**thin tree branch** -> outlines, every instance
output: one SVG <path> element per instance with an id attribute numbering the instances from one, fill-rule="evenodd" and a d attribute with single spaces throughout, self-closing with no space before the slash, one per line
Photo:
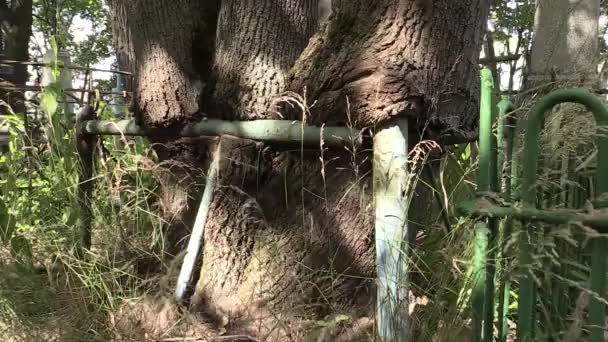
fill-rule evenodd
<path id="1" fill-rule="evenodd" d="M 120 74 L 129 76 L 134 75 L 130 72 L 118 70 L 108 70 L 104 69 L 92 68 L 77 66 L 73 65 L 67 66 L 58 65 L 59 68 L 64 68 L 72 70 L 90 71 L 97 72 L 105 72 L 109 73 Z M 27 61 L 5 60 L 0 60 L 0 65 L 20 65 L 43 66 L 52 66 L 48 63 L 34 62 Z"/>
<path id="2" fill-rule="evenodd" d="M 496 56 L 493 61 L 491 58 L 480 58 L 479 60 L 479 64 L 488 65 L 497 62 L 509 62 L 514 60 L 518 60 L 521 56 L 522 55 L 507 55 L 503 56 Z"/>

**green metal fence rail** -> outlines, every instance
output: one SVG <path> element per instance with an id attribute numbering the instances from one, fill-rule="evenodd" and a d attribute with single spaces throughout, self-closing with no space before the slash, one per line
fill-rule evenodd
<path id="1" fill-rule="evenodd" d="M 495 109 L 492 103 L 492 87 L 491 76 L 485 69 L 482 73 L 482 93 L 479 150 L 479 193 L 477 199 L 460 204 L 459 210 L 462 214 L 481 217 L 475 226 L 476 251 L 473 270 L 477 276 L 471 299 L 475 341 L 493 341 L 494 284 L 490 278 L 494 276 L 493 252 L 497 218 L 507 218 L 503 231 L 510 233 L 513 219 L 520 220 L 522 227 L 519 238 L 518 254 L 519 276 L 519 290 L 517 324 L 518 342 L 530 341 L 534 338 L 536 304 L 537 298 L 532 266 L 534 235 L 534 222 L 542 222 L 556 225 L 560 224 L 579 223 L 590 227 L 603 234 L 608 233 L 608 138 L 603 131 L 608 128 L 608 111 L 601 101 L 585 89 L 571 89 L 554 91 L 538 100 L 531 110 L 525 126 L 524 147 L 521 168 L 523 172 L 519 204 L 511 204 L 511 192 L 517 180 L 517 167 L 512 164 L 511 183 L 505 194 L 500 194 L 497 188 L 496 139 L 492 131 L 492 124 L 495 119 Z M 595 187 L 594 210 L 590 212 L 579 210 L 550 210 L 536 209 L 537 191 L 535 184 L 538 172 L 539 146 L 539 136 L 544 123 L 544 115 L 556 105 L 565 102 L 581 103 L 594 115 L 598 128 L 597 146 L 599 147 Z M 592 342 L 604 341 L 606 275 L 608 254 L 606 236 L 599 235 L 591 240 L 591 260 L 589 321 Z M 501 297 L 498 308 L 499 322 L 499 340 L 506 339 L 506 310 L 510 285 L 507 279 L 501 279 L 499 284 Z M 498 105 L 501 121 L 513 107 L 507 100 Z M 505 157 L 511 158 L 512 148 Z"/>

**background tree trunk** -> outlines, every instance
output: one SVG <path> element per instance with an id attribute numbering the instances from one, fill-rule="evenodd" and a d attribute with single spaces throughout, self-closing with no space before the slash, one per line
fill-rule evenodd
<path id="1" fill-rule="evenodd" d="M 0 0 L 0 53 L 4 59 L 24 61 L 29 61 L 29 44 L 32 31 L 32 0 Z M 1 75 L 0 82 L 8 82 L 14 85 L 24 85 L 28 79 L 27 65 L 14 65 L 9 68 L 2 67 L 11 73 Z M 24 92 L 8 92 L 0 91 L 0 98 L 8 103 L 15 113 L 25 113 Z M 5 108 L 1 107 L 0 113 L 5 113 Z"/>
<path id="2" fill-rule="evenodd" d="M 532 43 L 530 72 L 529 79 L 533 83 L 548 82 L 556 78 L 560 81 L 571 82 L 576 82 L 585 80 L 595 82 L 597 77 L 599 19 L 600 13 L 600 0 L 583 0 L 579 1 L 567 0 L 542 0 L 537 2 L 534 26 L 534 38 Z"/>

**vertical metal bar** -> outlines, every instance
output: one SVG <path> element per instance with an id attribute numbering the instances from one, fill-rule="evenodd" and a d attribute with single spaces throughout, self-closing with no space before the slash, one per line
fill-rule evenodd
<path id="1" fill-rule="evenodd" d="M 214 190 L 215 190 L 218 176 L 220 147 L 218 147 L 215 152 L 207 173 L 205 188 L 202 196 L 197 214 L 189 240 L 185 256 L 181 267 L 176 286 L 175 295 L 177 303 L 183 303 L 183 297 L 191 282 L 194 268 L 199 255 L 204 236 L 204 230 L 213 198 Z"/>
<path id="2" fill-rule="evenodd" d="M 496 271 L 497 239 L 499 227 L 499 218 L 492 217 L 488 219 L 489 232 L 486 264 L 486 275 L 484 327 L 483 335 L 484 341 L 491 342 L 493 338 L 494 326 L 494 315 L 495 275 Z M 491 98 L 491 111 L 489 135 L 490 137 L 490 163 L 489 167 L 490 183 L 490 191 L 496 193 L 500 191 L 499 185 L 498 148 L 498 141 L 497 137 L 493 132 L 493 126 L 497 118 L 498 108 L 496 104 L 496 98 L 493 93 L 494 82 L 492 82 L 492 86 L 490 94 Z"/>
<path id="3" fill-rule="evenodd" d="M 498 117 L 498 136 L 503 143 L 499 144 L 501 151 L 504 151 L 504 156 L 502 162 L 499 162 L 499 167 L 506 163 L 505 173 L 508 175 L 505 179 L 503 198 L 509 203 L 512 198 L 512 185 L 516 184 L 517 171 L 513 166 L 514 128 L 509 122 L 508 114 L 515 109 L 512 102 L 505 98 L 498 103 L 499 114 Z M 501 277 L 499 281 L 499 288 L 498 292 L 500 297 L 497 310 L 498 320 L 498 342 L 506 342 L 508 331 L 508 309 L 510 301 L 510 280 L 506 274 L 506 270 L 509 263 L 505 253 L 507 242 L 512 232 L 513 218 L 507 217 L 503 222 L 500 250 L 501 256 Z"/>
<path id="4" fill-rule="evenodd" d="M 488 320 L 493 314 L 488 315 L 488 310 L 493 311 L 493 303 L 492 298 L 487 298 L 486 294 L 492 295 L 493 289 L 493 282 L 488 276 L 494 272 L 487 272 L 487 267 L 489 244 L 492 239 L 491 234 L 491 229 L 495 228 L 495 222 L 489 222 L 485 220 L 480 220 L 475 225 L 475 250 L 472 273 L 474 282 L 471 297 L 474 341 L 484 341 L 483 331 L 492 330 L 492 320 Z M 494 84 L 491 71 L 484 67 L 481 71 L 480 125 L 479 130 L 479 160 L 478 191 L 487 192 L 495 190 L 497 179 L 496 141 L 492 131 L 495 113 L 493 109 L 493 88 Z"/>
<path id="5" fill-rule="evenodd" d="M 123 95 L 116 95 L 124 91 L 124 76 L 120 74 L 116 74 L 116 86 L 113 88 L 111 90 L 113 94 L 110 103 L 112 112 L 117 119 L 125 119 L 126 115 L 124 99 Z"/>
<path id="6" fill-rule="evenodd" d="M 599 114 L 595 114 L 598 128 L 604 130 L 598 135 L 597 144 L 599 148 L 598 155 L 595 187 L 596 199 L 594 203 L 596 208 L 608 208 L 608 138 L 606 135 L 608 127 L 608 113 L 605 107 L 602 107 L 606 113 L 600 118 Z M 594 239 L 592 243 L 591 272 L 591 290 L 605 300 L 606 288 L 606 273 L 608 270 L 608 242 L 606 237 L 602 236 Z M 606 306 L 604 302 L 594 296 L 590 303 L 590 316 L 592 328 L 592 341 L 597 342 L 604 341 L 605 314 Z M 599 231 L 604 235 L 607 231 Z"/>
<path id="7" fill-rule="evenodd" d="M 562 281 L 554 281 L 551 287 L 551 297 L 552 304 L 550 307 L 550 317 L 554 330 L 553 332 L 563 330 L 566 326 L 563 318 L 568 314 L 568 305 L 567 301 L 568 297 L 569 286 Z M 559 202 L 564 208 L 568 208 L 568 184 L 570 176 L 570 154 L 562 158 L 561 163 L 560 188 L 561 189 Z M 571 261 L 574 257 L 570 243 L 560 240 L 556 240 L 556 248 L 560 259 L 569 258 Z M 566 263 L 562 263 L 556 268 L 556 273 L 564 279 L 568 279 L 570 271 L 570 266 Z M 560 340 L 552 336 L 551 341 Z"/>
<path id="8" fill-rule="evenodd" d="M 374 138 L 374 168 L 375 230 L 377 281 L 377 328 L 379 337 L 385 342 L 398 342 L 407 340 L 409 325 L 407 298 L 408 289 L 406 264 L 408 255 L 407 236 L 407 206 L 408 168 L 407 164 L 408 152 L 408 124 L 407 119 L 398 119 L 388 123 L 378 131 Z"/>
<path id="9" fill-rule="evenodd" d="M 565 102 L 573 102 L 585 105 L 594 115 L 599 127 L 604 129 L 608 127 L 608 111 L 602 102 L 596 97 L 584 89 L 556 90 L 540 99 L 532 108 L 528 119 L 524 142 L 522 198 L 524 206 L 533 207 L 536 201 L 536 190 L 534 186 L 538 170 L 539 136 L 545 113 L 557 104 Z M 518 341 L 522 342 L 531 341 L 533 336 L 535 299 L 534 292 L 535 286 L 531 268 L 532 258 L 531 232 L 529 225 L 521 236 L 520 245 L 519 264 L 523 269 L 523 276 L 520 282 L 520 291 L 518 309 Z M 606 244 L 605 237 L 592 240 L 593 249 L 591 279 L 591 290 L 601 297 L 605 297 L 606 279 Z M 608 191 L 608 178 L 602 176 L 608 172 L 608 138 L 600 136 L 598 140 L 599 149 L 598 160 L 598 177 L 596 191 L 600 200 L 598 204 L 602 207 L 606 205 L 605 195 Z M 605 314 L 605 307 L 600 298 L 592 297 L 590 305 L 591 337 L 594 342 L 603 341 L 603 330 Z"/>
<path id="10" fill-rule="evenodd" d="M 594 294 L 592 296 L 589 309 L 591 332 L 591 341 L 596 342 L 600 342 L 605 341 L 604 337 L 605 317 L 605 305 L 603 301 L 605 298 L 607 263 L 606 250 L 608 246 L 606 242 L 606 237 L 600 237 L 592 240 L 591 243 L 592 252 L 591 259 L 591 290 Z"/>

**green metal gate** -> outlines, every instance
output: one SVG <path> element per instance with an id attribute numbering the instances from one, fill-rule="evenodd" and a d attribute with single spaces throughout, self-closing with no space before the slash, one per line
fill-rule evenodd
<path id="1" fill-rule="evenodd" d="M 494 341 L 495 285 L 495 255 L 499 238 L 499 218 L 505 218 L 502 231 L 507 236 L 513 233 L 513 221 L 518 220 L 521 225 L 517 257 L 518 271 L 517 283 L 519 292 L 517 318 L 517 341 L 533 341 L 537 322 L 537 287 L 532 270 L 535 222 L 557 225 L 561 224 L 578 223 L 595 229 L 599 234 L 591 239 L 591 270 L 588 288 L 590 292 L 589 317 L 592 342 L 604 341 L 606 299 L 607 243 L 605 234 L 608 228 L 608 167 L 608 138 L 605 131 L 608 127 L 608 111 L 603 103 L 594 95 L 584 89 L 557 90 L 539 99 L 532 108 L 524 125 L 525 130 L 522 161 L 513 158 L 513 128 L 505 125 L 506 115 L 513 110 L 513 105 L 506 99 L 497 104 L 494 102 L 492 73 L 487 69 L 482 69 L 482 86 L 480 120 L 478 194 L 475 200 L 463 203 L 458 208 L 463 215 L 477 216 L 479 220 L 475 225 L 475 253 L 473 266 L 475 278 L 471 296 L 474 341 Z M 556 105 L 566 102 L 582 104 L 593 114 L 598 127 L 597 145 L 599 149 L 597 157 L 597 168 L 592 212 L 580 210 L 546 210 L 537 208 L 537 191 L 535 185 L 537 180 L 539 153 L 539 136 L 544 123 L 544 115 Z M 507 333 L 506 313 L 511 285 L 510 277 L 497 278 L 499 291 L 497 310 L 498 316 L 498 341 L 505 341 Z M 499 188 L 498 145 L 505 148 L 505 157 L 511 159 L 511 171 L 503 194 Z M 519 182 L 518 171 L 521 167 L 522 172 L 520 193 L 512 194 Z M 494 135 L 492 127 L 498 117 L 498 138 Z M 502 140 L 505 135 L 510 140 L 506 145 Z M 518 198 L 513 204 L 512 197 Z"/>

